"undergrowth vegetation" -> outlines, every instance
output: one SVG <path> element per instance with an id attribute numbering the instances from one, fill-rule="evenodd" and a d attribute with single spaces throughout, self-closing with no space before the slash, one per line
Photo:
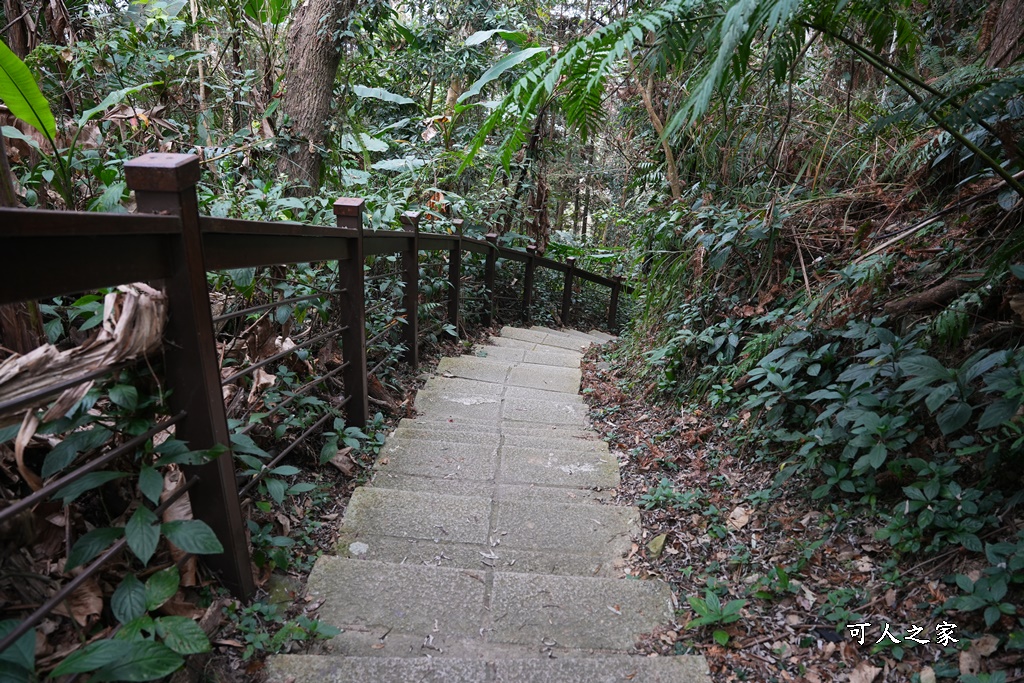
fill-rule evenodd
<path id="1" fill-rule="evenodd" d="M 365 198 L 367 229 L 402 229 L 402 213 L 418 210 L 423 231 L 485 235 L 606 275 L 625 275 L 638 295 L 619 307 L 618 325 L 630 324 L 619 356 L 623 394 L 713 420 L 709 433 L 685 421 L 630 444 L 628 456 L 650 479 L 636 500 L 649 514 L 702 517 L 708 543 L 727 541 L 733 532 L 718 478 L 712 491 L 682 488 L 678 462 L 653 455 L 665 443 L 716 440 L 711 467 L 730 457 L 770 480 L 743 495 L 744 505 L 765 510 L 794 498 L 816 508 L 790 564 L 776 564 L 740 588 L 726 585 L 717 570 L 746 565 L 751 548 L 681 570 L 707 578 L 688 598 L 693 628 L 726 653 L 754 600 L 781 602 L 801 593 L 799 578 L 831 538 L 855 526 L 889 551 L 877 573 L 890 583 L 914 557 L 945 568 L 932 616 L 962 619 L 963 632 L 995 634 L 1002 652 L 1024 649 L 1024 347 L 1023 25 L 1014 0 L 924 2 L 752 0 L 619 3 L 322 2 L 322 17 L 283 0 L 93 2 L 8 0 L 0 49 L 0 206 L 111 212 L 132 211 L 123 162 L 152 150 L 200 156 L 199 209 L 212 217 L 334 225 L 333 202 L 340 194 Z M 407 409 L 401 258 L 382 254 L 366 262 L 368 360 L 377 415 L 367 426 L 345 426 L 335 303 L 336 263 L 214 272 L 208 278 L 232 442 L 259 582 L 303 573 L 331 540 L 326 518 L 339 510 L 327 491 L 360 482 L 381 444 L 387 422 Z M 93 581 L 33 650 L 31 634 L 0 657 L 20 678 L 92 672 L 95 680 L 122 678 L 130 660 L 154 662 L 138 679 L 162 676 L 210 645 L 191 617 L 226 609 L 242 661 L 330 635 L 304 606 L 219 604 L 192 568 L 172 571 L 175 549 L 216 553 L 208 528 L 188 517 L 156 517 L 186 466 L 212 457 L 163 434 L 74 483 L 35 514 L 31 539 L 0 529 L 18 550 L 0 587 L 22 591 L 18 605 L 40 603 L 57 575 L 66 577 L 123 539 L 129 551 L 102 584 Z M 158 369 L 139 363 L 93 385 L 58 415 L 45 415 L 19 446 L 22 414 L 0 423 L 0 493 L 12 500 L 58 475 L 86 456 L 128 442 L 169 416 Z M 446 255 L 434 252 L 423 259 L 417 303 L 425 347 L 455 350 L 481 316 L 483 260 L 466 257 L 463 330 L 446 323 Z M 112 312 L 106 289 L 35 303 L 20 310 L 32 339 L 65 350 L 94 339 Z M 542 270 L 537 274 L 534 323 L 602 326 L 607 290 L 577 283 L 572 321 L 561 320 L 561 276 Z M 842 631 L 876 595 L 839 585 L 814 606 L 818 617 Z M 292 34 L 325 42 L 334 63 L 320 82 L 297 73 Z M 498 321 L 518 319 L 524 267 L 498 261 Z M 325 105 L 312 131 L 300 119 L 313 81 Z M 1003 672 L 945 668 L 939 675 L 997 682 Z M 2 327 L 3 359 L 25 352 Z M 877 647 L 863 661 L 905 657 Z M 297 444 L 287 462 L 277 461 L 283 443 Z M 743 676 L 718 663 L 720 680 Z M 177 605 L 186 591 L 202 608 Z M 87 645 L 100 631 L 117 636 Z"/>

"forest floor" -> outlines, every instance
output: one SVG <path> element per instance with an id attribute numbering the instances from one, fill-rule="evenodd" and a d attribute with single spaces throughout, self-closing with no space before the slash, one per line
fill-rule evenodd
<path id="1" fill-rule="evenodd" d="M 709 411 L 681 412 L 650 399 L 648 391 L 622 389 L 625 374 L 605 348 L 591 351 L 584 361 L 583 391 L 592 407 L 592 421 L 620 458 L 622 478 L 617 502 L 638 504 L 642 510 L 643 538 L 632 546 L 628 572 L 640 578 L 656 577 L 671 583 L 679 599 L 682 618 L 661 632 L 652 633 L 640 645 L 641 652 L 664 654 L 701 653 L 708 659 L 714 681 L 849 681 L 855 683 L 910 681 L 925 683 L 967 675 L 986 681 L 985 672 L 1004 672 L 1006 682 L 1024 680 L 1024 654 L 996 652 L 999 641 L 976 615 L 941 613 L 941 605 L 957 590 L 942 579 L 955 571 L 976 578 L 983 565 L 973 566 L 959 547 L 928 557 L 898 556 L 886 543 L 874 540 L 873 529 L 836 502 L 814 500 L 797 490 L 768 493 L 780 465 L 735 455 L 741 451 L 720 437 L 715 415 Z M 720 618 L 719 624 L 687 628 L 701 608 Z M 733 600 L 738 618 L 730 622 L 728 604 Z M 716 612 L 709 590 L 719 599 L 723 612 Z M 672 486 L 658 487 L 666 477 Z"/>

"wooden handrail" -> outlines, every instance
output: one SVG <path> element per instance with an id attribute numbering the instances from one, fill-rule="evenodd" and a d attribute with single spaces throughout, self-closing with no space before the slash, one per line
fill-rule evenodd
<path id="1" fill-rule="evenodd" d="M 310 226 L 281 222 L 251 221 L 199 216 L 195 186 L 200 174 L 197 156 L 154 153 L 126 163 L 127 184 L 136 194 L 138 213 L 128 215 L 0 209 L 0 304 L 40 299 L 139 281 L 160 281 L 167 294 L 170 313 L 165 335 L 164 364 L 177 437 L 196 450 L 230 447 L 206 271 L 322 261 L 337 262 L 338 284 L 324 294 L 339 317 L 336 333 L 345 363 L 331 372 L 342 375 L 346 393 L 344 414 L 347 425 L 364 426 L 368 419 L 365 257 L 386 254 L 401 254 L 404 316 L 400 325 L 406 363 L 415 369 L 419 360 L 419 285 L 420 251 L 446 251 L 447 291 L 445 306 L 447 321 L 460 335 L 464 328 L 460 316 L 465 254 L 484 255 L 482 324 L 494 323 L 496 278 L 499 259 L 525 263 L 520 311 L 527 322 L 533 315 L 535 273 L 539 267 L 564 274 L 560 316 L 566 324 L 572 315 L 573 289 L 578 279 L 609 288 L 608 325 L 614 329 L 620 291 L 632 291 L 619 278 L 608 278 L 579 268 L 574 257 L 563 263 L 539 255 L 533 246 L 523 250 L 500 246 L 494 232 L 481 239 L 463 236 L 461 220 L 453 220 L 454 234 L 422 233 L 417 212 L 401 216 L 402 231 L 363 230 L 365 205 L 362 199 L 340 198 L 334 205 L 337 227 Z M 246 598 L 255 590 L 231 455 L 188 471 L 195 482 L 190 496 L 195 516 L 211 525 L 225 549 L 222 555 L 204 558 L 238 597 Z M 232 315 L 257 315 L 270 305 L 247 308 Z M 295 297 L 289 301 L 309 300 L 313 295 Z"/>

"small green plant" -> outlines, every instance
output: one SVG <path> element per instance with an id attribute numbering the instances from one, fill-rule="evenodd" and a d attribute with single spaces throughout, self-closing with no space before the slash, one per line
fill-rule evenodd
<path id="1" fill-rule="evenodd" d="M 740 619 L 742 609 L 747 605 L 747 601 L 742 599 L 732 600 L 724 604 L 719 597 L 710 589 L 706 589 L 704 599 L 693 596 L 688 597 L 688 602 L 692 608 L 699 616 L 688 623 L 687 628 L 696 628 L 712 625 L 724 625 L 736 622 Z M 717 629 L 711 634 L 716 643 L 724 646 L 729 641 L 729 635 L 725 630 Z"/>
<path id="2" fill-rule="evenodd" d="M 180 579 L 177 567 L 173 566 L 153 574 L 143 583 L 133 574 L 126 575 L 111 598 L 111 610 L 122 627 L 112 639 L 96 641 L 73 653 L 63 660 L 51 674 L 56 677 L 72 674 L 91 673 L 91 680 L 150 680 L 171 674 L 184 664 L 183 656 L 210 651 L 210 644 L 207 635 L 194 620 L 181 616 L 155 616 L 150 615 L 177 593 Z"/>
<path id="3" fill-rule="evenodd" d="M 697 491 L 680 491 L 675 488 L 673 482 L 668 478 L 664 476 L 657 486 L 651 487 L 648 492 L 640 496 L 640 501 L 645 509 L 649 510 L 656 509 L 674 509 L 693 510 L 699 507 L 703 492 Z"/>
<path id="4" fill-rule="evenodd" d="M 228 614 L 245 645 L 242 654 L 243 659 L 247 660 L 258 654 L 274 654 L 291 649 L 293 643 L 299 643 L 319 639 L 329 639 L 339 634 L 341 630 L 304 615 L 290 620 L 278 604 L 263 602 L 255 602 L 250 605 L 242 607 L 236 603 L 233 608 L 228 607 Z"/>

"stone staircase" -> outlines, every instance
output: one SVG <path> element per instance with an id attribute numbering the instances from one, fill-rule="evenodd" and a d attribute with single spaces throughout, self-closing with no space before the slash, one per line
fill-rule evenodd
<path id="1" fill-rule="evenodd" d="M 567 682 L 700 683 L 710 680 L 703 657 L 647 657 L 627 655 L 639 636 L 672 620 L 674 599 L 666 583 L 625 578 L 622 567 L 640 519 L 636 508 L 607 504 L 619 481 L 617 460 L 588 426 L 586 407 L 580 395 L 580 359 L 587 346 L 612 339 L 604 333 L 506 328 L 488 344 L 474 348 L 474 355 L 443 359 L 416 399 L 419 418 L 402 420 L 380 454 L 371 485 L 355 490 L 344 517 L 339 555 L 319 559 L 308 581 L 309 596 L 322 602 L 320 620 L 344 630 L 317 655 L 284 655 L 271 658 L 267 668 L 271 683 L 403 683 L 422 680 L 455 683 Z"/>

